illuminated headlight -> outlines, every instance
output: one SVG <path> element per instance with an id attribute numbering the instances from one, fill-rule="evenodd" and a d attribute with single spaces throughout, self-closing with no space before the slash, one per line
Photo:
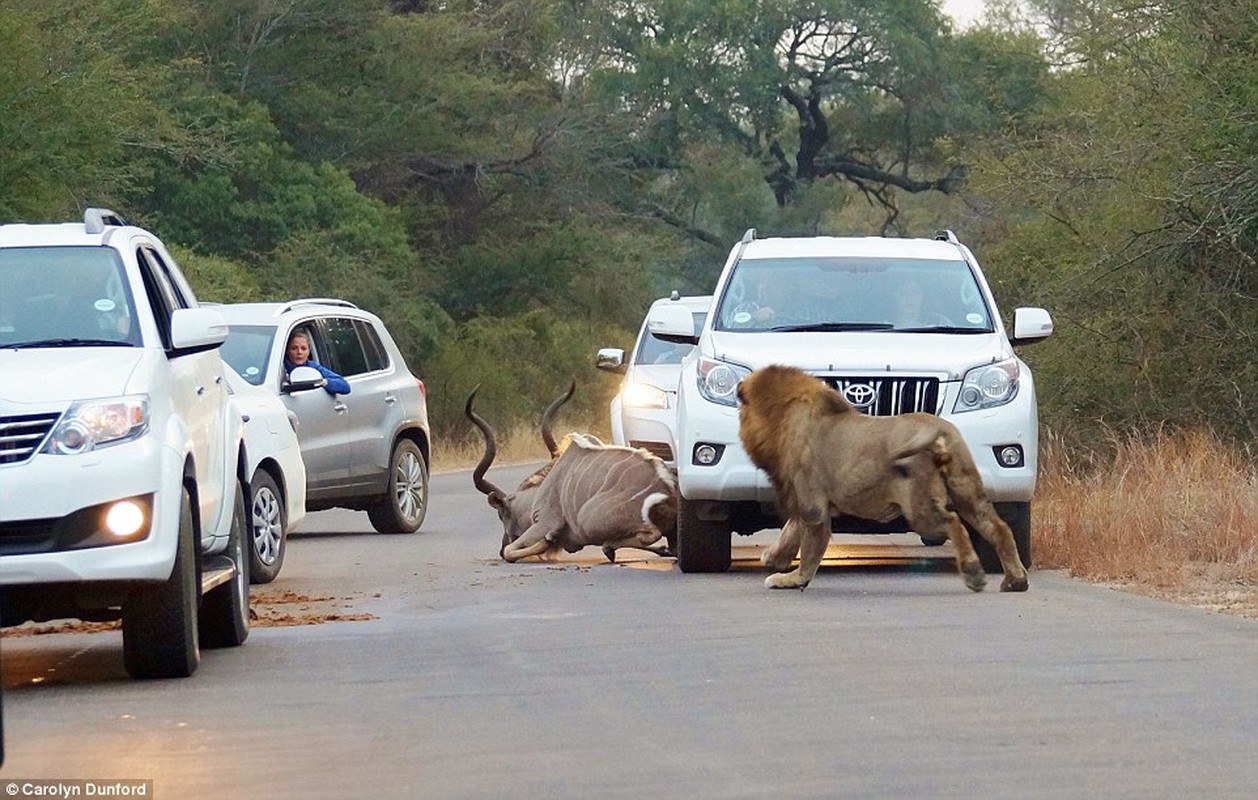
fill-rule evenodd
<path id="1" fill-rule="evenodd" d="M 76 402 L 67 412 L 49 438 L 43 451 L 50 454 L 73 455 L 135 439 L 143 435 L 148 430 L 149 416 L 149 401 L 147 395 L 131 395 L 127 396 Z"/>
<path id="2" fill-rule="evenodd" d="M 1017 395 L 1019 383 L 1018 379 L 1019 371 L 1017 362 L 1011 359 L 1000 363 L 987 365 L 973 369 L 966 373 L 953 412 L 958 413 L 995 407 L 1009 403 Z"/>
<path id="3" fill-rule="evenodd" d="M 641 383 L 632 383 L 624 385 L 621 395 L 624 407 L 666 409 L 668 405 L 668 399 L 665 391 L 653 385 Z"/>
<path id="4" fill-rule="evenodd" d="M 711 402 L 732 407 L 737 407 L 736 389 L 739 382 L 750 375 L 751 371 L 747 368 L 708 358 L 699 358 L 698 363 L 698 387 L 702 396 Z"/>

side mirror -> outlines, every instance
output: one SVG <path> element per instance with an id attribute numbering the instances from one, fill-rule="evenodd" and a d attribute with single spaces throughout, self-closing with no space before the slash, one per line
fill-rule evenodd
<path id="1" fill-rule="evenodd" d="M 627 364 L 625 358 L 625 351 L 621 348 L 603 348 L 598 351 L 596 358 L 596 368 L 605 371 L 617 374 L 624 374 L 627 370 Z"/>
<path id="2" fill-rule="evenodd" d="M 283 387 L 283 391 L 287 393 L 299 392 L 322 388 L 326 384 L 326 380 L 320 372 L 312 367 L 300 366 L 293 369 Z"/>
<path id="3" fill-rule="evenodd" d="M 1011 344 L 1015 346 L 1030 344 L 1041 341 L 1051 335 L 1053 331 L 1053 323 L 1048 311 L 1042 308 L 1034 307 L 1021 307 L 1014 310 L 1014 329 Z"/>
<path id="4" fill-rule="evenodd" d="M 227 323 L 219 311 L 209 308 L 178 308 L 171 314 L 171 347 L 177 351 L 191 351 L 212 349 L 218 347 L 226 340 L 229 331 Z"/>
<path id="5" fill-rule="evenodd" d="M 659 339 L 673 343 L 694 345 L 698 344 L 698 336 L 695 329 L 693 311 L 681 305 L 666 304 L 654 307 L 649 312 L 646 323 L 647 330 Z"/>

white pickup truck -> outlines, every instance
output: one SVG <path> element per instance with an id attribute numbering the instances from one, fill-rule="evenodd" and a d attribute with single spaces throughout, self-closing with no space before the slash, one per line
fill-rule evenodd
<path id="1" fill-rule="evenodd" d="M 1030 370 L 1014 353 L 1013 346 L 1041 340 L 1052 333 L 1052 317 L 1042 308 L 1017 308 L 1014 313 L 1012 338 L 1006 333 L 991 292 L 973 253 L 946 230 L 931 238 L 837 237 L 758 238 L 753 228 L 732 248 L 715 288 L 711 309 L 697 331 L 690 309 L 666 305 L 653 307 L 646 324 L 658 338 L 697 345 L 682 365 L 677 391 L 676 460 L 679 483 L 678 562 L 684 572 L 727 571 L 731 560 L 731 533 L 748 534 L 780 525 L 768 476 L 750 463 L 738 437 L 737 383 L 757 368 L 779 363 L 800 368 L 831 385 L 864 414 L 887 415 L 924 411 L 949 419 L 966 438 L 995 509 L 1012 528 L 1023 563 L 1031 565 L 1030 511 L 1037 473 L 1038 420 L 1035 390 Z M 887 524 L 837 517 L 831 524 L 836 532 L 892 533 L 906 531 L 903 519 Z M 987 571 L 1000 571 L 999 559 L 983 537 L 971 535 Z"/>
<path id="2" fill-rule="evenodd" d="M 201 647 L 229 647 L 244 643 L 249 631 L 245 453 L 242 418 L 231 402 L 218 349 L 229 332 L 220 313 L 201 306 L 168 251 L 156 237 L 105 210 L 88 208 L 81 223 L 0 225 L 0 625 L 64 618 L 122 621 L 123 662 L 130 675 L 141 678 L 183 677 L 198 668 Z"/>

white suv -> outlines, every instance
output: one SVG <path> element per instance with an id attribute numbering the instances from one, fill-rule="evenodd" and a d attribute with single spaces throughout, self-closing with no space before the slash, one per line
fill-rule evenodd
<path id="1" fill-rule="evenodd" d="M 610 403 L 610 426 L 613 444 L 647 449 L 670 466 L 674 465 L 677 382 L 683 360 L 693 349 L 693 345 L 672 343 L 656 337 L 648 330 L 647 311 L 631 356 L 627 359 L 624 349 L 611 347 L 599 349 L 596 359 L 596 368 L 624 376 L 620 389 Z M 681 296 L 675 292 L 670 297 L 657 300 L 652 304 L 652 310 L 664 305 L 679 305 L 691 311 L 695 329 L 703 327 L 712 296 Z"/>
<path id="2" fill-rule="evenodd" d="M 1013 530 L 1023 562 L 1030 566 L 1030 504 L 1036 482 L 1038 427 L 1035 391 L 1030 370 L 1014 353 L 1013 346 L 1041 340 L 1052 332 L 1052 320 L 1043 308 L 1017 308 L 1012 339 L 1007 336 L 992 295 L 974 255 L 947 230 L 930 239 L 866 237 L 757 238 L 753 229 L 732 249 L 715 288 L 713 303 L 705 324 L 697 330 L 687 309 L 655 306 L 646 322 L 655 336 L 698 346 L 683 364 L 678 389 L 677 419 L 679 488 L 678 562 L 685 572 L 724 571 L 731 565 L 731 532 L 745 534 L 780 525 L 768 476 L 752 464 L 739 443 L 736 385 L 753 370 L 776 363 L 802 368 L 835 388 L 862 412 L 884 416 L 923 410 L 949 419 L 964 435 L 997 510 Z M 839 517 L 832 522 L 835 531 L 881 533 L 905 531 L 903 519 L 889 525 Z M 983 538 L 972 537 L 987 570 L 1000 570 L 999 560 Z"/>
<path id="3" fill-rule="evenodd" d="M 422 525 L 428 508 L 431 441 L 424 383 L 412 374 L 397 345 L 380 318 L 344 300 L 315 298 L 279 303 L 247 303 L 216 306 L 231 328 L 221 356 L 248 382 L 278 396 L 298 420 L 298 437 L 307 475 L 306 510 L 340 507 L 367 511 L 372 526 L 380 533 L 413 533 Z M 342 375 L 351 387 L 348 394 L 331 394 L 323 389 L 323 377 L 310 367 L 294 369 L 291 381 L 283 363 L 288 339 L 295 330 L 306 334 L 310 345 L 310 359 Z"/>
<path id="4" fill-rule="evenodd" d="M 156 237 L 104 210 L 88 209 L 82 223 L 0 225 L 0 620 L 4 625 L 69 617 L 91 620 L 122 619 L 124 663 L 131 676 L 150 678 L 187 676 L 198 667 L 201 648 L 241 645 L 248 634 L 248 558 L 246 552 L 243 425 L 229 398 L 218 349 L 228 333 L 225 322 L 215 310 L 202 308 L 167 250 Z"/>

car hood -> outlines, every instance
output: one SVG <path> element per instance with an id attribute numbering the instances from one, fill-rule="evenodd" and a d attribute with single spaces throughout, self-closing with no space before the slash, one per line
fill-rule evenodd
<path id="1" fill-rule="evenodd" d="M 754 333 L 712 332 L 709 352 L 717 358 L 740 364 L 753 370 L 773 364 L 792 366 L 811 372 L 882 372 L 913 373 L 935 376 L 945 380 L 959 380 L 966 371 L 978 365 L 1013 357 L 1012 348 L 999 333 L 967 334 L 933 334 L 878 332 L 844 332 Z"/>
<path id="2" fill-rule="evenodd" d="M 641 364 L 633 367 L 628 379 L 636 383 L 650 384 L 669 392 L 675 393 L 681 370 L 681 364 Z"/>
<path id="3" fill-rule="evenodd" d="M 149 352 L 145 349 L 132 347 L 69 347 L 61 348 L 0 349 L 0 400 L 16 403 L 37 403 L 70 401 L 127 394 L 129 382 L 137 367 Z"/>

